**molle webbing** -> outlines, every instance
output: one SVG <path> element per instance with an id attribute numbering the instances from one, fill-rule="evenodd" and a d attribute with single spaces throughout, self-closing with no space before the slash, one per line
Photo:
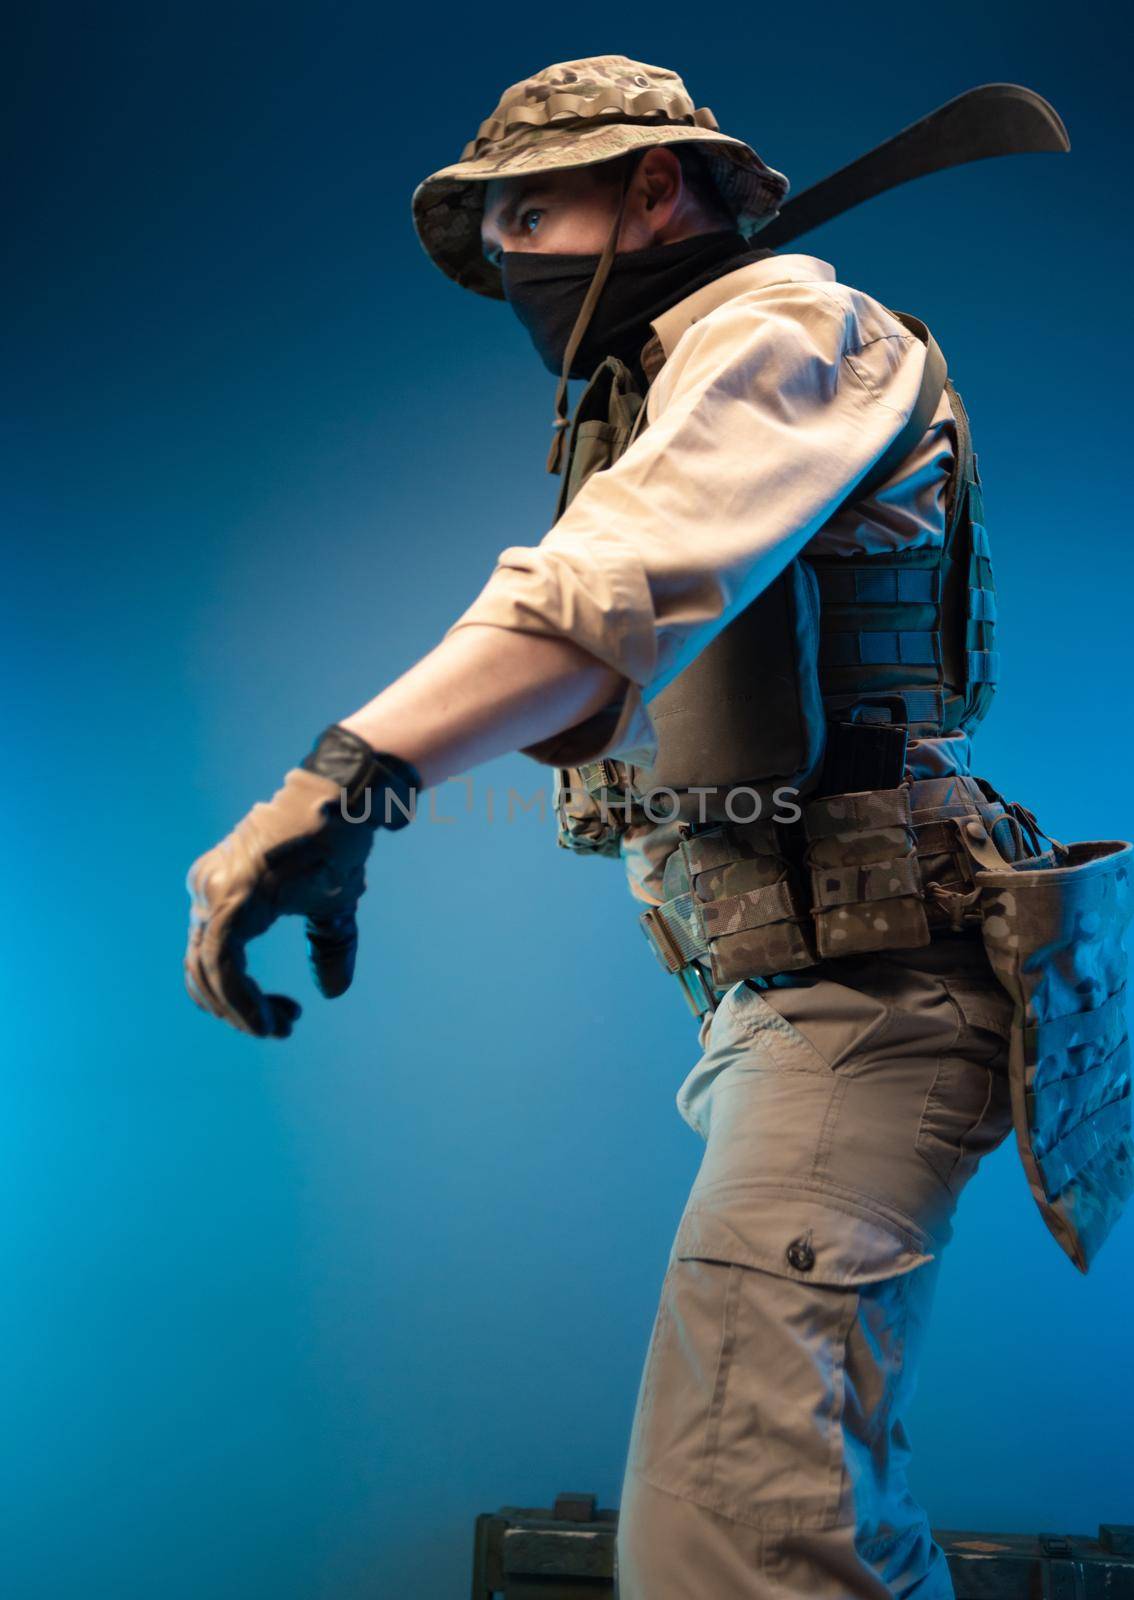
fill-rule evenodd
<path id="1" fill-rule="evenodd" d="M 808 557 L 818 579 L 821 603 L 820 684 L 829 719 L 849 718 L 863 703 L 886 705 L 892 720 L 906 724 L 913 738 L 927 738 L 969 729 L 983 717 L 992 699 L 999 662 L 993 645 L 996 607 L 980 483 L 964 405 L 951 383 L 947 387 L 958 433 L 956 457 L 947 500 L 946 532 L 942 548 L 922 547 L 855 558 Z"/>
<path id="2" fill-rule="evenodd" d="M 998 978 L 1015 1002 L 1009 1053 L 1009 1077 L 1018 1148 L 1034 1199 L 1050 1231 L 1076 1266 L 1086 1273 L 1134 1189 L 1134 1142 L 1131 1135 L 1131 1065 L 1126 1023 L 1127 958 L 1125 937 L 1132 909 L 1134 847 L 1124 841 L 1089 841 L 1066 846 L 1055 870 L 1013 870 L 1003 863 L 975 873 L 985 951 Z"/>
<path id="3" fill-rule="evenodd" d="M 664 902 L 642 914 L 639 922 L 667 971 L 680 974 L 699 963 L 712 981 L 690 1002 L 699 1014 L 712 1007 L 714 996 L 741 978 L 762 978 L 805 968 L 825 958 L 925 945 L 937 930 L 962 930 L 976 919 L 972 855 L 983 848 L 988 862 L 1048 859 L 1030 828 L 981 781 L 970 776 L 919 780 L 893 790 L 824 797 L 804 803 L 802 828 L 765 821 L 716 825 L 688 835 L 666 865 Z"/>
<path id="4" fill-rule="evenodd" d="M 822 958 L 896 948 L 915 948 L 931 942 L 907 786 L 892 789 L 814 799 L 804 808 L 805 860 L 809 873 L 816 952 Z"/>
<path id="5" fill-rule="evenodd" d="M 922 741 L 970 731 L 987 711 L 996 683 L 995 604 L 979 478 L 964 405 L 945 374 L 943 357 L 923 323 L 894 313 L 926 345 L 927 355 L 917 398 L 907 423 L 843 503 L 848 507 L 877 492 L 919 444 L 947 392 L 957 435 L 952 470 L 944 489 L 942 544 L 847 557 L 803 554 L 710 641 L 700 655 L 649 701 L 659 746 L 651 768 L 635 767 L 611 760 L 579 766 L 581 781 L 595 797 L 642 796 L 659 787 L 686 797 L 706 785 L 713 793 L 710 820 L 723 820 L 720 796 L 738 784 L 771 794 L 783 786 L 807 795 L 830 788 L 822 777 L 828 730 L 836 724 L 887 723 Z M 559 514 L 592 474 L 616 462 L 646 418 L 629 369 L 611 359 L 599 367 L 579 403 L 571 433 Z M 889 788 L 899 776 L 869 777 L 863 787 Z"/>
<path id="6" fill-rule="evenodd" d="M 987 530 L 984 521 L 983 496 L 973 454 L 973 475 L 966 485 L 964 518 L 966 539 L 963 547 L 967 562 L 967 592 L 965 653 L 966 716 L 961 723 L 964 728 L 979 722 L 990 706 L 999 676 L 999 655 L 995 648 L 996 601 Z M 959 419 L 963 414 L 963 406 L 958 406 Z"/>
<path id="7" fill-rule="evenodd" d="M 665 865 L 665 903 L 644 912 L 639 920 L 660 962 L 680 982 L 691 1010 L 698 1016 L 715 1008 L 717 991 L 773 961 L 781 972 L 814 964 L 806 903 L 773 821 L 756 821 L 709 828 L 695 834 L 683 828 L 684 838 Z"/>

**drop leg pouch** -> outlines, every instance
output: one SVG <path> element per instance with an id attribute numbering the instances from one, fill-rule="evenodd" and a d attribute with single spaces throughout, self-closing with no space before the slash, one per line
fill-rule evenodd
<path id="1" fill-rule="evenodd" d="M 1134 1189 L 1134 1145 L 1131 1138 L 1131 1073 L 1126 1011 L 1126 932 L 1131 916 L 1134 845 L 1121 841 L 1088 841 L 1061 849 L 1058 866 L 990 866 L 986 849 L 977 854 L 973 879 L 984 945 L 996 975 L 1015 1003 L 1009 1062 L 1013 1118 L 1019 1152 L 1032 1193 L 1047 1226 L 1074 1265 L 1086 1272 Z"/>

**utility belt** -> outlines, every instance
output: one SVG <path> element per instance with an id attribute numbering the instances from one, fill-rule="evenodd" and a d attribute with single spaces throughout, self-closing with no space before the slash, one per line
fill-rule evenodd
<path id="1" fill-rule="evenodd" d="M 926 946 L 936 934 L 970 931 L 979 938 L 980 911 L 975 872 L 1026 861 L 1037 869 L 1056 866 L 1056 847 L 1041 834 L 1031 812 L 1006 802 L 982 778 L 951 776 L 909 781 L 889 789 L 821 796 L 803 803 L 799 820 L 787 824 L 770 819 L 683 827 L 681 843 L 665 869 L 665 886 L 677 891 L 641 916 L 641 924 L 661 964 L 677 978 L 692 1012 L 702 1018 L 738 979 L 771 980 L 833 958 Z"/>
<path id="2" fill-rule="evenodd" d="M 1123 841 L 1091 841 L 1065 846 L 1044 836 L 1025 807 L 1004 802 L 984 779 L 960 776 L 908 781 L 890 789 L 820 796 L 804 804 L 797 824 L 757 821 L 685 828 L 681 843 L 666 863 L 664 889 L 678 891 L 640 918 L 650 942 L 699 1018 L 714 1010 L 723 992 L 742 979 L 770 984 L 832 958 L 925 946 L 936 936 L 968 932 L 981 940 L 995 976 L 1014 1002 L 1007 1065 L 1017 1146 L 1035 1203 L 1050 1231 L 1073 1263 L 1085 1273 L 1134 1189 L 1130 1053 L 1126 1014 L 1126 931 L 1134 906 L 1134 845 Z"/>

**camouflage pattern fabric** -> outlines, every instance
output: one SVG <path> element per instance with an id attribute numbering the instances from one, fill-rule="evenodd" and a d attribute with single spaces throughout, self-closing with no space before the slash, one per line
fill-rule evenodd
<path id="1" fill-rule="evenodd" d="M 816 944 L 821 957 L 857 955 L 888 949 L 920 947 L 931 942 L 913 826 L 908 785 L 894 789 L 830 796 L 808 802 L 802 815 L 808 840 L 806 857 L 810 872 Z"/>
<path id="2" fill-rule="evenodd" d="M 457 162 L 438 170 L 420 184 L 413 195 L 413 221 L 424 248 L 443 272 L 464 287 L 491 298 L 504 298 L 499 269 L 484 259 L 480 234 L 485 184 L 490 180 L 591 165 L 661 144 L 697 143 L 739 231 L 749 237 L 775 216 L 788 188 L 788 179 L 765 164 L 748 144 L 721 132 L 711 110 L 696 107 L 676 72 L 610 54 L 552 65 L 509 87 Z"/>
<path id="3" fill-rule="evenodd" d="M 721 826 L 687 839 L 685 822 L 655 823 L 621 807 L 637 793 L 636 769 L 608 760 L 571 773 L 572 797 L 559 805 L 559 843 L 582 854 L 622 855 L 634 895 L 651 907 L 641 920 L 657 955 L 690 994 L 690 977 L 705 980 L 704 999 L 692 1008 L 704 1017 L 735 980 L 773 977 L 829 959 L 928 946 L 934 931 L 968 931 L 982 939 L 997 978 L 1015 1005 L 1010 1058 L 1011 1109 L 1019 1151 L 1034 1198 L 1051 1232 L 1075 1266 L 1086 1272 L 1134 1188 L 1129 1049 L 1125 1017 L 1125 930 L 1131 914 L 1130 867 L 1134 846 L 1109 841 L 1054 847 L 1023 806 L 1005 806 L 990 785 L 961 771 L 915 780 L 898 790 L 822 797 L 804 807 L 811 896 L 798 892 L 792 866 L 766 824 Z M 630 434 L 632 412 L 616 373 L 605 378 L 609 410 L 579 420 L 580 459 L 563 500 L 620 454 Z M 968 615 L 966 684 L 976 685 L 971 721 L 983 714 L 992 685 L 989 629 L 974 637 L 969 623 L 992 623 L 991 583 L 982 526 L 967 575 L 982 604 Z M 864 605 L 870 572 L 850 575 L 856 605 Z M 829 579 L 827 601 L 840 605 L 852 590 Z M 910 726 L 922 734 L 909 694 L 905 695 Z M 968 506 L 976 529 L 980 502 Z"/>
<path id="4" fill-rule="evenodd" d="M 785 856 L 775 824 L 767 820 L 747 823 L 725 824 L 684 840 L 666 872 L 666 897 L 680 894 L 683 882 L 691 893 L 693 915 L 701 936 L 701 947 L 709 956 L 713 985 L 720 990 L 743 977 L 763 972 L 785 972 L 811 966 L 815 960 L 808 910 L 793 869 Z"/>
<path id="5" fill-rule="evenodd" d="M 620 852 L 620 842 L 629 820 L 626 807 L 612 804 L 610 791 L 596 791 L 580 768 L 557 768 L 553 782 L 553 804 L 557 822 L 557 845 L 578 854 L 618 858 Z"/>
<path id="6" fill-rule="evenodd" d="M 1134 1188 L 1134 1145 L 1131 1138 L 1131 1079 L 1125 991 L 1127 964 L 1124 937 L 1132 913 L 1131 878 L 1134 844 L 1096 840 L 1069 846 L 1064 865 L 1037 871 L 977 871 L 984 944 L 996 975 L 1015 1002 L 1009 1065 L 1014 1123 L 1019 1151 L 1033 1196 L 1052 1234 L 1078 1269 L 1086 1272 Z"/>

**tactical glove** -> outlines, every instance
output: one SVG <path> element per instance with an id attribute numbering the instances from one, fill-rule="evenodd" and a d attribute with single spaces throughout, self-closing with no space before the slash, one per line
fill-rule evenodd
<path id="1" fill-rule="evenodd" d="M 365 864 L 377 827 L 400 828 L 411 819 L 421 779 L 411 764 L 387 753 L 378 753 L 356 735 L 336 724 L 326 729 L 301 765 L 288 771 L 283 784 L 267 802 L 259 802 L 225 839 L 194 862 L 185 879 L 191 898 L 190 933 L 184 964 L 186 988 L 197 1005 L 245 1032 L 261 1037 L 287 1037 L 302 1007 L 287 995 L 263 993 L 246 971 L 245 946 L 283 914 L 304 916 L 310 966 L 317 989 L 329 999 L 346 992 L 353 976 L 358 938 L 355 910 L 366 885 Z"/>

